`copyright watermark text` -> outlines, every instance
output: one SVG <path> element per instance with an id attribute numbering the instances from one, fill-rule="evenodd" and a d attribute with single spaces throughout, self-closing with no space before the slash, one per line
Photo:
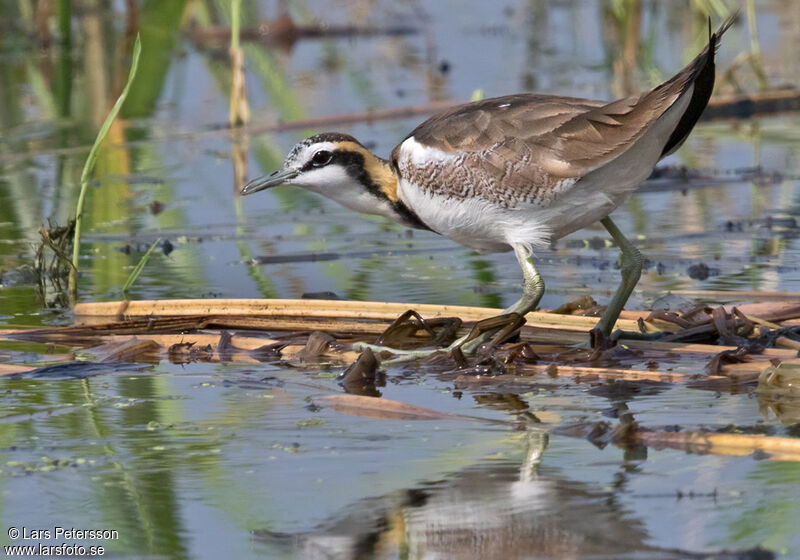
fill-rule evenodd
<path id="1" fill-rule="evenodd" d="M 102 556 L 106 553 L 105 546 L 97 544 L 86 544 L 77 541 L 110 541 L 119 539 L 119 534 L 117 530 L 109 529 L 85 529 L 57 526 L 44 528 L 17 527 L 13 526 L 8 528 L 7 535 L 15 544 L 2 546 L 6 556 Z"/>

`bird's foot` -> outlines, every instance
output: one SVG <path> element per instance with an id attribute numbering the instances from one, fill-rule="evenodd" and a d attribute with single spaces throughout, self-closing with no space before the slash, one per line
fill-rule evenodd
<path id="1" fill-rule="evenodd" d="M 415 310 L 409 309 L 396 318 L 388 328 L 375 340 L 375 345 L 384 345 L 388 348 L 407 349 L 407 347 L 418 347 L 421 342 L 426 345 L 440 346 L 445 345 L 453 340 L 462 323 L 461 319 L 457 317 L 440 317 L 426 320 Z M 429 340 L 420 339 L 416 334 L 420 331 L 425 331 Z"/>
<path id="2" fill-rule="evenodd" d="M 468 334 L 454 341 L 449 346 L 436 348 L 402 349 L 380 344 L 388 338 L 387 333 L 394 328 L 395 333 L 401 319 L 405 321 L 412 316 L 422 321 L 421 317 L 415 312 L 406 312 L 378 338 L 375 344 L 359 342 L 353 345 L 353 350 L 362 351 L 368 348 L 380 358 L 382 365 L 392 365 L 425 358 L 438 353 L 452 356 L 459 364 L 465 364 L 465 356 L 471 356 L 480 350 L 485 353 L 500 344 L 524 324 L 525 320 L 522 316 L 516 313 L 505 314 L 483 320 L 476 323 Z M 381 358 L 384 353 L 392 354 L 390 358 Z"/>
<path id="3" fill-rule="evenodd" d="M 656 341 L 670 333 L 662 332 L 644 333 L 619 329 L 612 332 L 608 335 L 598 328 L 594 328 L 589 333 L 589 345 L 592 351 L 591 359 L 599 358 L 602 354 L 618 345 L 619 341 L 624 340 L 635 340 Z"/>
<path id="4" fill-rule="evenodd" d="M 458 329 L 461 325 L 461 321 L 458 317 L 448 318 L 437 318 L 426 320 L 416 311 L 409 309 L 398 317 L 392 323 L 376 340 L 374 344 L 360 342 L 353 344 L 353 350 L 360 351 L 371 350 L 383 365 L 390 365 L 425 358 L 442 350 L 441 346 L 453 340 Z M 423 340 L 422 344 L 436 346 L 432 348 L 419 348 L 420 338 L 416 335 L 420 331 L 426 331 L 429 340 Z"/>
<path id="5" fill-rule="evenodd" d="M 616 339 L 615 334 L 620 331 L 615 331 L 612 333 L 607 333 L 602 328 L 595 327 L 589 331 L 589 345 L 591 349 L 602 352 L 611 348 L 616 345 Z"/>
<path id="6" fill-rule="evenodd" d="M 458 362 L 458 356 L 473 355 L 480 349 L 483 353 L 487 353 L 505 340 L 525 324 L 526 320 L 523 316 L 515 312 L 511 312 L 485 319 L 476 323 L 468 334 L 452 344 L 449 349 Z"/>

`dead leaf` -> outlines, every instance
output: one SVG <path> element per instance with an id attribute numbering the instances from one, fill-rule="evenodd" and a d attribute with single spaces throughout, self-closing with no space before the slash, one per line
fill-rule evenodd
<path id="1" fill-rule="evenodd" d="M 387 399 L 372 397 L 341 394 L 343 395 L 330 395 L 313 398 L 314 403 L 322 407 L 326 407 L 339 413 L 384 420 L 439 420 L 455 418 L 449 414 Z"/>
<path id="2" fill-rule="evenodd" d="M 343 373 L 339 375 L 339 379 L 344 383 L 363 382 L 374 382 L 378 366 L 377 360 L 370 348 L 366 348 L 359 356 Z"/>

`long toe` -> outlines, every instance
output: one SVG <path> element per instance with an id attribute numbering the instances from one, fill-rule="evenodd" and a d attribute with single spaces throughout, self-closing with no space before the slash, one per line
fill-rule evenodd
<path id="1" fill-rule="evenodd" d="M 503 342 L 518 331 L 525 323 L 524 317 L 517 313 L 506 313 L 477 322 L 467 336 L 457 341 L 449 349 L 454 352 L 460 352 L 464 355 L 474 355 L 482 345 L 488 345 L 487 351 Z"/>

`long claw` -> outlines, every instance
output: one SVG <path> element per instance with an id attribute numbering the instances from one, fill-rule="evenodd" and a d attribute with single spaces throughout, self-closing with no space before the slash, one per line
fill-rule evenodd
<path id="1" fill-rule="evenodd" d="M 475 352 L 480 345 L 488 341 L 489 347 L 492 348 L 496 346 L 525 324 L 526 320 L 520 314 L 512 312 L 483 320 L 476 323 L 464 340 L 458 341 L 454 349 L 471 354 Z"/>

